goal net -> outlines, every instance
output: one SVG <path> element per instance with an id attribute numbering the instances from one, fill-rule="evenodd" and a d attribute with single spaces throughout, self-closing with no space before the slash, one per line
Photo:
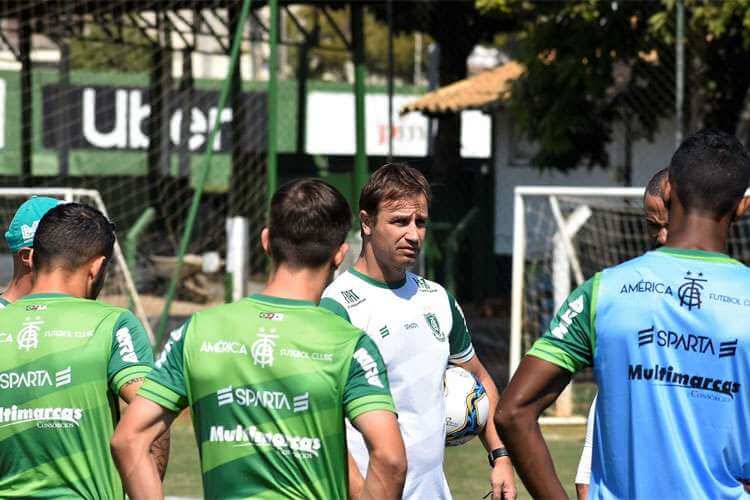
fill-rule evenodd
<path id="1" fill-rule="evenodd" d="M 258 242 L 267 204 L 267 66 L 266 62 L 268 11 L 262 3 L 233 0 L 222 2 L 188 2 L 173 0 L 148 0 L 136 2 L 94 0 L 85 2 L 0 2 L 0 188 L 65 188 L 96 192 L 117 228 L 117 235 L 124 251 L 126 236 L 137 229 L 137 243 L 128 254 L 133 280 L 126 278 L 121 264 L 109 279 L 118 286 L 132 280 L 154 325 L 166 307 L 166 294 L 172 279 L 194 196 L 197 200 L 197 214 L 185 251 L 195 265 L 183 266 L 169 316 L 171 328 L 197 309 L 224 299 L 224 258 L 228 252 L 227 221 L 240 218 L 247 222 L 249 246 L 245 268 L 249 277 L 258 282 L 266 272 L 266 258 Z M 297 144 L 286 131 L 297 130 L 296 123 L 283 120 L 297 108 L 285 104 L 298 94 L 291 83 L 278 91 L 282 102 L 279 147 L 290 152 Z M 105 291 L 107 300 L 130 302 L 123 289 Z M 3 212 L 11 215 L 18 199 L 6 198 Z M 208 255 L 217 264 L 210 273 L 201 267 Z M 241 22 L 244 5 L 254 6 L 252 16 Z M 237 64 L 231 65 L 232 48 L 237 47 Z M 213 142 L 209 145 L 213 124 L 219 124 Z"/>
<path id="2" fill-rule="evenodd" d="M 511 376 L 523 355 L 546 329 L 557 310 L 572 290 L 602 269 L 628 260 L 656 247 L 657 243 L 649 238 L 642 203 L 644 188 L 576 188 L 543 186 L 545 187 L 517 187 L 515 191 L 514 210 L 513 273 L 510 357 L 509 363 Z M 576 375 L 573 386 L 565 391 L 552 411 L 556 417 L 585 416 L 595 389 L 590 371 Z M 750 262 L 750 217 L 744 217 L 732 226 L 729 242 L 729 254 L 746 263 Z"/>
<path id="3" fill-rule="evenodd" d="M 113 258 L 108 270 L 107 277 L 99 299 L 113 305 L 128 308 L 133 311 L 143 324 L 153 344 L 154 336 L 132 278 L 131 272 L 126 263 L 122 248 L 116 240 Z M 95 207 L 107 216 L 107 210 L 98 191 L 68 188 L 0 188 L 0 227 L 7 228 L 18 207 L 32 196 L 47 196 L 67 202 L 79 202 Z M 5 288 L 12 277 L 11 266 L 2 266 L 7 271 L 1 284 Z"/>

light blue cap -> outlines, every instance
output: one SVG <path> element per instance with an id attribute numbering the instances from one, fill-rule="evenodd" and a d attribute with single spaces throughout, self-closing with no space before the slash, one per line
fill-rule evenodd
<path id="1" fill-rule="evenodd" d="M 48 211 L 63 202 L 54 198 L 34 196 L 25 202 L 19 207 L 9 225 L 8 229 L 5 233 L 5 238 L 8 246 L 12 252 L 16 252 L 24 247 L 32 247 L 36 231 L 40 220 Z"/>

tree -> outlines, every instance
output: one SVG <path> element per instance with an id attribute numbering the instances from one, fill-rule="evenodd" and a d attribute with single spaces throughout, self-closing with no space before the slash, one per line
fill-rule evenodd
<path id="1" fill-rule="evenodd" d="M 626 131 L 626 142 L 639 138 L 651 138 L 662 119 L 674 116 L 674 99 L 675 1 L 651 2 L 579 2 L 573 3 L 525 2 L 518 0 L 477 0 L 477 7 L 484 12 L 518 13 L 523 19 L 517 58 L 528 68 L 525 75 L 516 82 L 511 100 L 511 107 L 523 133 L 540 145 L 533 162 L 537 165 L 565 169 L 584 164 L 609 166 L 606 146 L 612 140 L 613 128 L 619 123 Z M 686 84 L 688 131 L 707 126 L 715 126 L 731 132 L 739 131 L 748 136 L 748 127 L 744 126 L 750 116 L 750 54 L 747 49 L 750 41 L 750 6 L 739 0 L 717 3 L 686 0 L 687 71 Z"/>
<path id="2" fill-rule="evenodd" d="M 420 0 L 416 1 L 394 1 L 394 30 L 399 33 L 423 32 L 430 36 L 440 49 L 438 84 L 444 86 L 467 77 L 467 58 L 478 43 L 491 41 L 497 33 L 513 31 L 517 26 L 515 17 L 502 12 L 489 12 L 485 15 L 477 9 L 473 2 L 461 1 Z M 461 181 L 461 127 L 460 114 L 448 113 L 435 116 L 437 120 L 437 131 L 433 144 L 432 179 L 450 187 L 456 214 L 459 218 L 471 207 L 466 184 Z M 386 21 L 386 7 L 384 2 L 378 2 L 370 7 L 378 20 Z"/>

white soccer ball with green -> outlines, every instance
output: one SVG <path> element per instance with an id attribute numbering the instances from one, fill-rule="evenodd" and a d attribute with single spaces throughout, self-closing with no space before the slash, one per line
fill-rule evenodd
<path id="1" fill-rule="evenodd" d="M 446 370 L 444 378 L 444 397 L 446 409 L 446 446 L 454 446 L 466 443 L 481 432 L 487 421 L 489 410 L 489 400 L 483 385 L 471 373 L 464 369 L 456 366 L 451 366 Z"/>

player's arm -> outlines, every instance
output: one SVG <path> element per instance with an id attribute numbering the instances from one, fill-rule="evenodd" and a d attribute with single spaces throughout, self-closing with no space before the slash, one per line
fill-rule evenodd
<path id="1" fill-rule="evenodd" d="M 512 457 L 514 466 L 531 495 L 536 498 L 567 498 L 556 472 L 537 420 L 542 412 L 554 402 L 570 380 L 572 374 L 593 362 L 595 313 L 599 274 L 583 284 L 570 295 L 551 323 L 549 329 L 534 345 L 522 361 L 504 393 L 495 416 L 495 421 L 501 436 Z"/>
<path id="2" fill-rule="evenodd" d="M 124 417 L 118 425 L 110 444 L 113 457 L 128 495 L 131 499 L 163 499 L 162 478 L 157 460 L 160 456 L 153 453 L 154 446 L 158 444 L 162 436 L 169 435 L 169 428 L 177 414 L 143 397 L 138 396 L 125 412 Z"/>
<path id="3" fill-rule="evenodd" d="M 495 459 L 490 476 L 490 481 L 493 493 L 492 500 L 516 498 L 516 488 L 513 467 L 509 456 L 503 456 Z M 468 362 L 457 364 L 471 373 L 481 382 L 487 394 L 489 403 L 489 416 L 494 415 L 499 401 L 499 394 L 492 378 L 476 355 L 475 354 Z M 496 429 L 494 419 L 489 418 L 479 436 L 488 454 L 495 450 L 499 450 L 505 447 Z"/>
<path id="4" fill-rule="evenodd" d="M 448 297 L 452 315 L 452 326 L 449 336 L 450 362 L 467 370 L 481 382 L 487 394 L 489 403 L 489 416 L 494 415 L 499 399 L 499 394 L 492 378 L 475 353 L 463 312 L 453 296 L 449 292 Z M 516 497 L 515 479 L 511 462 L 509 457 L 505 456 L 494 460 L 490 476 L 490 483 L 492 490 L 492 499 L 497 500 L 501 498 L 512 499 Z M 480 434 L 480 438 L 488 454 L 496 450 L 500 451 L 504 446 L 497 432 L 493 419 L 489 418 L 484 428 Z"/>
<path id="5" fill-rule="evenodd" d="M 154 369 L 146 378 L 116 429 L 111 442 L 111 450 L 126 490 L 130 498 L 163 498 L 160 465 L 160 455 L 155 455 L 152 450 L 159 447 L 163 436 L 169 434 L 169 428 L 175 417 L 188 404 L 187 393 L 183 369 L 183 354 L 184 342 L 190 320 L 172 333 L 159 358 Z"/>
<path id="6" fill-rule="evenodd" d="M 369 451 L 369 463 L 360 498 L 365 499 L 396 499 L 401 498 L 407 467 L 405 448 L 395 413 L 388 410 L 374 410 L 360 415 L 351 422 L 363 436 Z"/>
<path id="7" fill-rule="evenodd" d="M 124 312 L 118 317 L 113 328 L 112 348 L 108 366 L 108 370 L 111 389 L 117 394 L 129 405 L 134 399 L 146 376 L 152 371 L 153 363 L 153 354 L 148 337 L 140 321 L 131 312 Z M 158 438 L 151 450 L 153 458 L 158 467 L 159 475 L 163 479 L 169 458 L 170 436 L 168 432 Z"/>
<path id="8" fill-rule="evenodd" d="M 364 478 L 350 452 L 347 451 L 348 471 L 348 476 L 349 498 L 352 499 L 360 499 L 364 490 Z"/>
<path id="9" fill-rule="evenodd" d="M 576 491 L 578 500 L 584 500 L 588 498 L 588 488 L 590 479 L 593 445 L 593 432 L 597 397 L 595 397 L 591 405 L 587 421 L 586 430 L 582 453 L 580 458 L 575 480 L 576 486 Z"/>
<path id="10" fill-rule="evenodd" d="M 168 464 L 171 441 L 170 433 L 167 429 L 164 433 L 156 438 L 150 448 L 150 452 L 156 466 L 160 480 L 164 478 Z M 124 385 L 120 391 L 120 396 L 129 406 L 136 400 L 136 394 L 142 385 L 144 380 L 143 378 L 137 378 Z M 128 410 L 124 413 L 127 415 Z"/>
<path id="11" fill-rule="evenodd" d="M 363 436 L 369 452 L 369 463 L 363 485 L 361 499 L 396 499 L 401 497 L 407 469 L 406 453 L 389 388 L 386 369 L 379 351 L 373 341 L 363 333 L 355 348 L 345 384 L 343 402 L 346 416 Z"/>

